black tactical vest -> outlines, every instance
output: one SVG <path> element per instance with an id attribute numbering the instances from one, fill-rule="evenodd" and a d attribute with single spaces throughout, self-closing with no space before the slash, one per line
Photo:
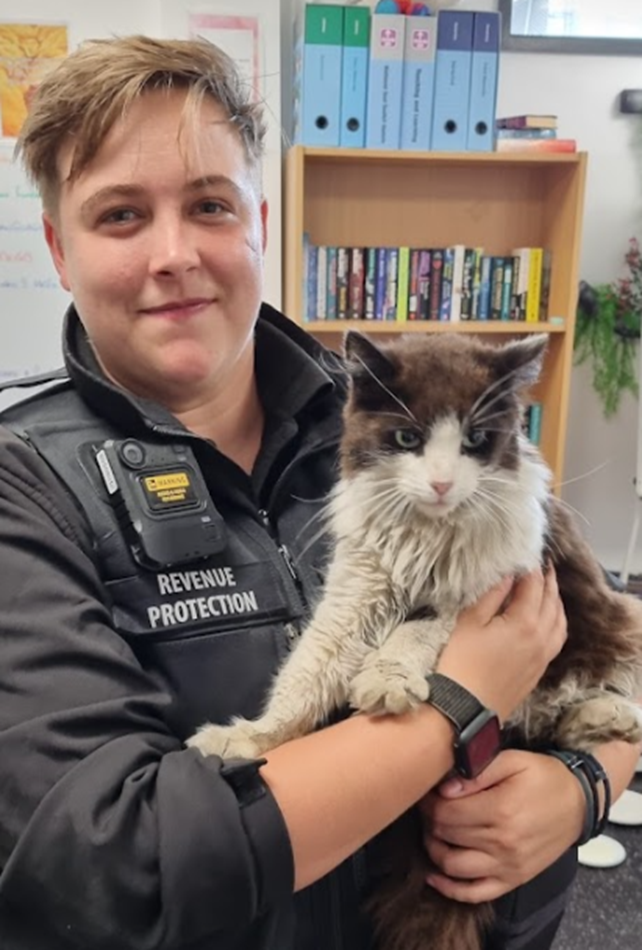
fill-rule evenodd
<path id="1" fill-rule="evenodd" d="M 7 410 L 0 421 L 33 446 L 57 475 L 89 526 L 95 550 L 90 552 L 102 577 L 113 623 L 144 666 L 175 699 L 173 727 L 182 739 L 204 720 L 225 721 L 232 715 L 257 716 L 274 673 L 287 654 L 317 596 L 326 550 L 325 537 L 310 540 L 320 533 L 318 517 L 333 479 L 338 435 L 338 421 L 320 421 L 319 430 L 298 455 L 291 452 L 284 483 L 275 486 L 273 511 L 262 509 L 246 487 L 230 476 L 231 465 L 210 444 L 177 427 L 174 432 L 139 429 L 133 438 L 91 411 L 68 382 Z M 200 515 L 189 508 L 189 490 L 182 483 L 199 475 L 212 506 L 206 516 L 216 520 L 213 554 L 197 550 L 194 557 L 179 544 L 180 561 L 171 563 L 173 540 Z M 148 458 L 141 470 L 124 465 L 114 474 L 127 477 L 134 487 L 127 517 L 110 498 L 109 483 L 99 463 L 100 449 L 107 443 L 127 452 L 133 445 Z M 151 562 L 135 542 L 160 524 L 165 562 Z"/>

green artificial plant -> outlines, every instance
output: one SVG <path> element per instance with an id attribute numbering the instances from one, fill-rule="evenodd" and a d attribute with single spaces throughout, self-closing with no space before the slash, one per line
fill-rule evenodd
<path id="1" fill-rule="evenodd" d="M 625 259 L 628 272 L 626 276 L 611 283 L 592 286 L 582 282 L 574 341 L 574 361 L 577 366 L 588 362 L 592 369 L 592 384 L 602 404 L 605 418 L 612 417 L 618 410 L 623 395 L 626 391 L 638 396 L 638 358 L 637 353 L 642 313 L 642 258 L 638 241 L 632 238 Z"/>

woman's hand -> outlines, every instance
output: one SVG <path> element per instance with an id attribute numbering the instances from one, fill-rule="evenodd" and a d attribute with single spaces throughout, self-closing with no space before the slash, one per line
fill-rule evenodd
<path id="1" fill-rule="evenodd" d="M 425 847 L 435 867 L 427 882 L 444 895 L 459 901 L 474 903 L 495 899 L 531 879 L 550 865 L 577 841 L 582 829 L 586 803 L 579 782 L 562 762 L 549 756 L 513 750 L 503 751 L 475 780 L 451 779 L 425 797 L 419 806 L 424 822 Z"/>
<path id="2" fill-rule="evenodd" d="M 490 591 L 474 605 L 461 613 L 453 633 L 439 659 L 437 669 L 471 691 L 481 702 L 498 713 L 500 719 L 505 720 L 536 686 L 548 665 L 561 650 L 566 639 L 566 619 L 558 590 L 555 572 L 552 567 L 545 573 L 534 571 L 517 581 L 511 590 L 511 582 L 507 580 Z M 509 592 L 511 596 L 508 606 L 501 610 Z"/>

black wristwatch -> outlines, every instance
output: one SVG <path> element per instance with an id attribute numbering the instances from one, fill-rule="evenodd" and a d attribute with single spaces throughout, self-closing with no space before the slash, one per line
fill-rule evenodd
<path id="1" fill-rule="evenodd" d="M 455 732 L 454 752 L 455 762 L 455 770 L 464 777 L 473 778 L 480 774 L 496 756 L 501 748 L 501 726 L 497 714 L 484 706 L 473 694 L 452 679 L 440 673 L 432 673 L 426 677 L 429 688 L 428 703 L 436 708 L 452 722 Z"/>

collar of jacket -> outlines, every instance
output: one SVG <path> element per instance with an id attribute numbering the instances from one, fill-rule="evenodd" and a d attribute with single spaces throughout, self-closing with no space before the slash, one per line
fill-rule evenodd
<path id="1" fill-rule="evenodd" d="M 262 304 L 256 327 L 256 366 L 260 397 L 267 412 L 295 416 L 316 399 L 333 394 L 342 401 L 345 395 L 346 379 L 340 357 L 325 348 L 289 319 L 267 304 Z M 185 434 L 185 428 L 165 407 L 151 400 L 133 395 L 107 379 L 98 363 L 76 310 L 73 304 L 66 313 L 63 334 L 63 351 L 67 373 L 82 399 L 99 415 L 133 436 L 151 431 L 168 434 Z"/>

